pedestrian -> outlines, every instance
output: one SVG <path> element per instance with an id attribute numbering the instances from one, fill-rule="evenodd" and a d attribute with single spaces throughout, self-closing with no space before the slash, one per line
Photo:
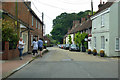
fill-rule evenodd
<path id="1" fill-rule="evenodd" d="M 31 46 L 33 47 L 32 54 L 33 52 L 33 57 L 37 56 L 35 54 L 35 53 L 38 54 L 37 49 L 38 51 L 38 41 L 37 43 L 36 39 L 33 39 L 32 45 Z"/>
<path id="2" fill-rule="evenodd" d="M 39 38 L 38 43 L 38 50 L 40 50 L 40 57 L 42 57 L 42 53 L 43 43 L 42 38 Z"/>
<path id="3" fill-rule="evenodd" d="M 23 53 L 24 46 L 25 44 L 22 37 L 21 36 L 19 42 L 18 40 L 17 48 L 18 46 L 20 60 L 24 59 L 23 58 L 22 55 L 23 57 L 22 51 Z"/>

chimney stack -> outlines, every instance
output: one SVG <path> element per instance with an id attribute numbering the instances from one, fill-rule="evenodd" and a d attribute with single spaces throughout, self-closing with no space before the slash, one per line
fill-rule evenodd
<path id="1" fill-rule="evenodd" d="M 73 27 L 71 28 L 75 28 L 78 24 L 79 26 L 80 21 L 78 20 L 74 20 L 73 23 Z"/>
<path id="2" fill-rule="evenodd" d="M 86 20 L 84 16 L 82 19 L 81 17 L 81 23 L 82 23 Z"/>
<path id="3" fill-rule="evenodd" d="M 100 0 L 100 4 L 98 6 L 99 10 L 104 4 L 102 4 L 102 0 Z"/>

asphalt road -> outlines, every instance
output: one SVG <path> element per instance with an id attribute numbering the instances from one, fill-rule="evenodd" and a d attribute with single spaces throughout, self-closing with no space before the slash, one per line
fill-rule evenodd
<path id="1" fill-rule="evenodd" d="M 118 78 L 118 60 L 116 59 L 111 59 L 98 57 L 91 55 L 85 54 L 87 53 L 75 52 L 71 52 L 67 50 L 60 49 L 56 47 L 52 47 L 54 48 L 48 48 L 49 50 L 48 54 L 47 52 L 41 59 L 40 57 L 36 59 L 31 63 L 22 69 L 11 76 L 8 78 Z"/>

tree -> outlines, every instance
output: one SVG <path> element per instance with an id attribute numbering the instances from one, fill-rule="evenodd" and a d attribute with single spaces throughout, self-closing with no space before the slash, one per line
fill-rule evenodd
<path id="1" fill-rule="evenodd" d="M 79 49 L 81 45 L 84 46 L 85 45 L 86 47 L 86 43 L 84 39 L 86 38 L 88 34 L 86 33 L 82 33 L 82 34 L 79 32 L 78 31 L 75 35 L 75 42 L 79 47 Z"/>
<path id="2" fill-rule="evenodd" d="M 14 23 L 12 21 L 8 20 L 5 20 L 5 18 L 2 22 L 2 41 L 8 41 L 12 43 L 9 43 L 13 45 L 12 46 L 11 48 L 16 48 L 16 45 L 19 39 L 16 31 L 14 28 Z"/>
<path id="3" fill-rule="evenodd" d="M 67 34 L 68 29 L 71 29 L 73 24 L 73 20 L 80 20 L 81 23 L 81 18 L 84 17 L 87 19 L 87 15 L 91 12 L 90 10 L 86 10 L 85 12 L 82 11 L 78 13 L 67 13 L 65 12 L 56 17 L 57 18 L 53 20 L 53 28 L 51 32 L 52 38 L 61 43 L 63 43 L 63 38 L 65 34 Z"/>
<path id="4" fill-rule="evenodd" d="M 72 39 L 70 34 L 68 37 L 69 40 L 69 44 L 72 44 Z"/>

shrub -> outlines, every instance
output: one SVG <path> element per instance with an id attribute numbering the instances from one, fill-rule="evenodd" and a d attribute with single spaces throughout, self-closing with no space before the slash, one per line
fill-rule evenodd
<path id="1" fill-rule="evenodd" d="M 90 49 L 88 49 L 88 52 L 92 50 Z"/>
<path id="2" fill-rule="evenodd" d="M 100 53 L 104 53 L 104 51 L 102 50 L 100 50 Z"/>
<path id="3" fill-rule="evenodd" d="M 96 48 L 95 50 L 94 48 L 93 53 L 97 53 Z"/>

